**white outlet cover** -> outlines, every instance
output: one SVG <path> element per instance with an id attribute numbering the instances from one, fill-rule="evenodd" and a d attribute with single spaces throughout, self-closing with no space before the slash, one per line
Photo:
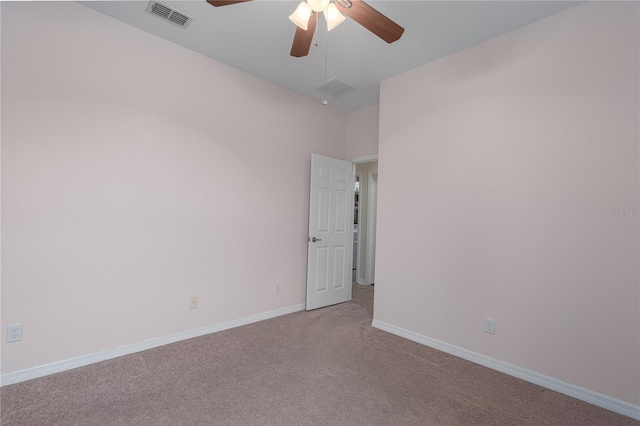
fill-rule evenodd
<path id="1" fill-rule="evenodd" d="M 23 332 L 22 324 L 13 324 L 7 326 L 7 333 L 6 342 L 10 342 L 21 341 Z"/>
<path id="2" fill-rule="evenodd" d="M 189 303 L 189 309 L 197 309 L 198 305 L 198 297 L 196 296 L 194 296 L 190 298 Z"/>
<path id="3" fill-rule="evenodd" d="M 486 318 L 484 320 L 484 329 L 485 333 L 494 334 L 495 334 L 495 321 L 494 319 Z"/>

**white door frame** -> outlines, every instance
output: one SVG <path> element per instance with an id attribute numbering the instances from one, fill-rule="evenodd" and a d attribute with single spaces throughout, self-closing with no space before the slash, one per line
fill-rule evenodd
<path id="1" fill-rule="evenodd" d="M 358 212 L 358 232 L 357 241 L 354 240 L 354 242 L 357 246 L 355 264 L 351 266 L 355 271 L 356 275 L 354 280 L 357 284 L 359 278 L 358 276 L 359 274 L 361 238 L 361 220 L 362 222 L 361 215 L 361 209 L 359 205 Z M 357 177 L 356 172 L 356 164 L 354 163 L 353 167 L 354 181 L 355 186 L 355 181 Z M 362 192 L 359 192 L 359 204 L 362 199 Z M 360 176 L 360 182 L 362 182 L 362 176 Z M 354 213 L 354 220 L 355 218 L 355 211 Z M 354 198 L 355 200 L 355 193 Z M 353 234 L 352 239 L 353 241 Z"/>
<path id="2" fill-rule="evenodd" d="M 369 285 L 373 282 L 367 279 L 367 268 L 369 264 L 368 259 L 365 263 L 364 271 L 361 271 L 360 265 L 361 257 L 367 259 L 367 248 L 366 246 L 364 256 L 360 256 L 363 236 L 362 229 L 362 224 L 363 220 L 369 221 L 369 216 L 370 208 L 367 201 L 367 217 L 365 218 L 360 214 L 358 238 L 358 249 L 356 262 L 356 283 L 362 285 Z M 355 183 L 355 166 L 358 164 L 368 163 L 378 161 L 378 154 L 374 154 L 370 155 L 364 156 L 349 159 L 354 165 L 354 185 Z M 360 193 L 360 204 L 359 213 L 362 213 L 363 208 L 362 204 L 363 196 L 365 195 L 362 190 Z M 366 178 L 369 178 L 365 175 L 360 177 L 361 187 L 362 187 Z M 367 224 L 367 241 L 369 241 L 369 227 Z M 367 193 L 367 200 L 370 199 L 368 192 Z M 373 252 L 375 252 L 375 245 L 373 245 Z M 367 188 L 368 186 L 368 180 L 367 182 Z"/>
<path id="3" fill-rule="evenodd" d="M 375 260 L 376 238 L 377 206 L 377 196 L 378 172 L 369 172 L 367 190 L 368 194 L 367 207 L 367 235 L 366 258 L 366 267 L 365 276 L 366 284 L 371 286 L 375 281 Z"/>

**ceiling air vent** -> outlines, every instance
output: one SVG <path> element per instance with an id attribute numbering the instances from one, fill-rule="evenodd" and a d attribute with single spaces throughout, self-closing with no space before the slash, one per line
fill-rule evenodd
<path id="1" fill-rule="evenodd" d="M 336 77 L 332 79 L 314 89 L 326 95 L 336 98 L 340 97 L 357 90 L 357 87 L 354 86 Z"/>
<path id="2" fill-rule="evenodd" d="M 166 5 L 156 1 L 150 1 L 146 10 L 149 13 L 157 16 L 165 20 L 173 23 L 183 28 L 187 27 L 193 19 L 190 17 Z"/>

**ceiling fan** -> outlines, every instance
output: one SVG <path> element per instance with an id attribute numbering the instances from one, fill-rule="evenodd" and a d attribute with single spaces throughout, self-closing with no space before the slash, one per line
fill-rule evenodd
<path id="1" fill-rule="evenodd" d="M 297 25 L 290 56 L 301 57 L 308 55 L 318 20 L 320 12 L 324 13 L 329 31 L 346 19 L 340 12 L 351 18 L 388 43 L 392 43 L 402 36 L 404 29 L 387 17 L 361 0 L 303 0 L 289 18 Z M 252 0 L 206 0 L 210 5 L 217 7 L 246 2 Z M 336 5 L 340 6 L 339 10 Z"/>

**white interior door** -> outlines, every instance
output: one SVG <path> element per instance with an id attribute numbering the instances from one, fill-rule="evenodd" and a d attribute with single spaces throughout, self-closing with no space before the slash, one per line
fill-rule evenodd
<path id="1" fill-rule="evenodd" d="M 311 168 L 307 278 L 306 309 L 311 310 L 351 300 L 353 212 L 354 214 L 353 166 L 350 162 L 312 154 Z"/>

